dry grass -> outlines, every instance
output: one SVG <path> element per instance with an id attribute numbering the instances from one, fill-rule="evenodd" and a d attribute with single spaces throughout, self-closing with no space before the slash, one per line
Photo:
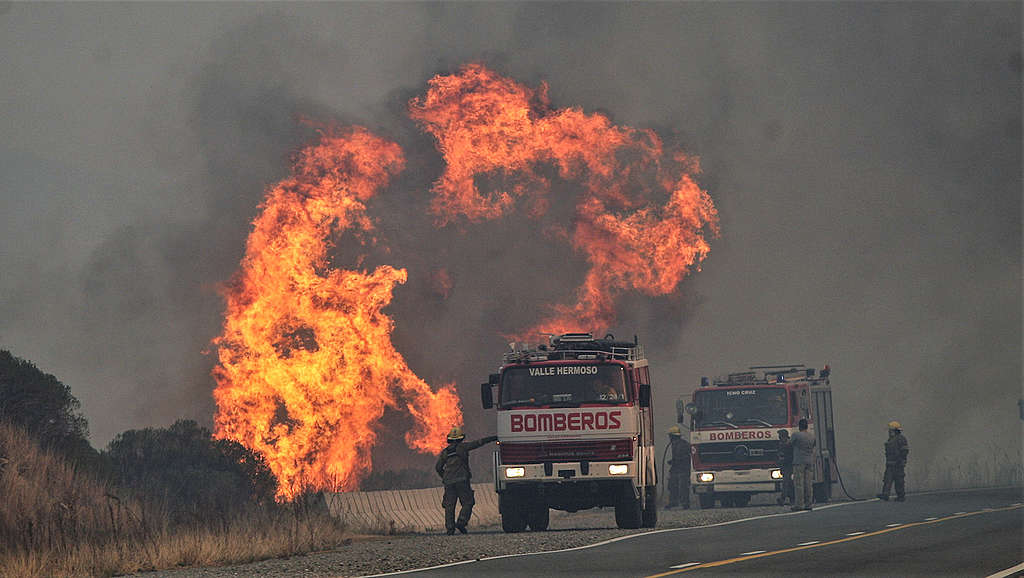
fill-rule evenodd
<path id="1" fill-rule="evenodd" d="M 0 510 L 0 576 L 102 576 L 194 565 L 225 565 L 328 549 L 351 539 L 342 522 L 330 516 L 320 500 L 312 499 L 300 500 L 290 504 L 255 507 L 233 515 L 170 526 L 160 506 L 118 495 L 108 486 L 80 472 L 59 457 L 42 450 L 20 429 L 0 423 L 0 492 L 5 504 Z"/>

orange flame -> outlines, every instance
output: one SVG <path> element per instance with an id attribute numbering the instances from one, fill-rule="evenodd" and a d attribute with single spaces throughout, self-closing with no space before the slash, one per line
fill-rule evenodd
<path id="1" fill-rule="evenodd" d="M 453 75 L 433 77 L 426 95 L 409 101 L 410 114 L 434 139 L 447 164 L 444 174 L 434 183 L 432 208 L 441 226 L 461 216 L 472 222 L 498 218 L 510 211 L 518 198 L 529 198 L 528 213 L 535 217 L 545 212 L 552 187 L 539 169 L 552 166 L 562 179 L 579 181 L 582 189 L 576 203 L 575 228 L 570 236 L 573 248 L 584 255 L 591 266 L 572 304 L 552 307 L 551 317 L 519 335 L 609 328 L 615 321 L 615 298 L 630 289 L 654 296 L 672 293 L 692 268 L 697 269 L 709 251 L 708 236 L 718 235 L 718 215 L 710 196 L 693 181 L 699 164 L 678 151 L 666 157 L 661 139 L 652 131 L 616 126 L 602 114 L 587 114 L 577 108 L 551 109 L 545 83 L 536 91 L 501 76 L 479 64 L 469 64 Z M 510 183 L 508 190 L 483 191 L 476 185 L 479 176 L 497 176 Z"/>
<path id="2" fill-rule="evenodd" d="M 307 489 L 354 490 L 370 469 L 376 426 L 387 408 L 404 408 L 413 418 L 405 443 L 419 452 L 439 452 L 448 428 L 463 421 L 453 383 L 434 390 L 412 372 L 390 341 L 393 322 L 383 311 L 390 303 L 395 285 L 406 282 L 406 270 L 383 265 L 372 271 L 333 268 L 329 253 L 338 234 L 350 233 L 363 243 L 373 242 L 374 225 L 366 213 L 366 203 L 405 167 L 400 147 L 357 127 L 328 134 L 296 155 L 292 175 L 269 190 L 248 242 L 241 268 L 224 292 L 227 304 L 223 332 L 216 340 L 220 363 L 215 369 L 216 433 L 262 453 L 279 480 L 278 498 L 288 499 Z M 571 224 L 551 230 L 555 242 L 569 242 L 590 266 L 571 304 L 553 305 L 547 318 L 518 336 L 611 328 L 617 299 L 628 290 L 653 296 L 671 294 L 709 253 L 708 238 L 718 234 L 718 215 L 710 196 L 696 184 L 697 160 L 666 148 L 655 132 L 614 125 L 606 116 L 574 108 L 552 109 L 545 84 L 533 90 L 473 63 L 455 74 L 433 78 L 425 95 L 409 101 L 410 116 L 435 138 L 447 166 L 433 187 L 432 210 L 440 227 L 461 218 L 475 223 L 498 218 L 521 206 L 532 219 L 547 214 L 552 193 L 552 176 L 579 184 Z M 454 283 L 446 268 L 440 268 L 429 279 L 436 293 L 447 300 Z M 504 183 L 494 190 L 478 186 L 478 180 Z"/>
<path id="3" fill-rule="evenodd" d="M 440 451 L 448 428 L 463 422 L 459 402 L 452 383 L 435 391 L 413 373 L 389 340 L 394 323 L 382 310 L 391 302 L 394 285 L 406 282 L 406 270 L 383 265 L 370 272 L 332 268 L 328 255 L 334 236 L 349 230 L 364 242 L 374 228 L 364 206 L 405 164 L 399 146 L 358 127 L 321 136 L 319 142 L 297 153 L 291 176 L 269 190 L 249 238 L 241 269 L 223 291 L 227 302 L 223 332 L 216 340 L 220 360 L 215 372 L 216 436 L 233 439 L 263 454 L 279 481 L 278 499 L 289 499 L 308 489 L 354 490 L 371 469 L 370 451 L 376 440 L 374 427 L 386 409 L 404 406 L 413 418 L 413 428 L 404 436 L 409 447 L 421 452 Z"/>

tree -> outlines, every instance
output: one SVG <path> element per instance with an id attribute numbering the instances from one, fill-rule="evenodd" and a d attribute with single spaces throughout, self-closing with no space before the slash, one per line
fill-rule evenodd
<path id="1" fill-rule="evenodd" d="M 168 428 L 148 428 L 123 432 L 110 442 L 106 453 L 112 464 L 118 484 L 145 496 L 163 499 L 175 521 L 222 515 L 252 503 L 260 503 L 272 500 L 276 489 L 276 480 L 261 456 L 233 441 L 213 439 L 210 431 L 189 420 L 179 420 Z"/>
<path id="2" fill-rule="evenodd" d="M 51 375 L 43 372 L 30 362 L 16 357 L 6 350 L 0 350 L 0 418 L 23 427 L 42 447 L 62 453 L 79 462 L 96 460 L 97 454 L 88 441 L 88 422 L 80 411 L 80 402 L 71 392 L 70 388 Z"/>

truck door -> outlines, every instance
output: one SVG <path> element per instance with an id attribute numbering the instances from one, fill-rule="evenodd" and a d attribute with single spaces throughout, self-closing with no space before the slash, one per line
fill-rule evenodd
<path id="1" fill-rule="evenodd" d="M 640 427 L 639 442 L 642 460 L 637 464 L 644 468 L 644 473 L 641 479 L 644 485 L 651 486 L 656 485 L 656 469 L 654 463 L 654 442 L 653 401 L 645 407 L 637 403 L 641 421 Z M 641 385 L 650 388 L 649 368 L 645 366 L 634 370 L 637 394 Z"/>

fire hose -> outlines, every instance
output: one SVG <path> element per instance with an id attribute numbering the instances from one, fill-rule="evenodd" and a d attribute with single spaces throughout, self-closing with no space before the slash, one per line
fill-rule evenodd
<path id="1" fill-rule="evenodd" d="M 667 453 L 671 446 L 671 442 L 666 445 L 661 462 L 662 465 L 661 470 L 661 479 L 666 479 L 665 476 L 666 459 Z M 659 502 L 663 498 L 666 484 L 659 484 Z"/>
<path id="2" fill-rule="evenodd" d="M 838 479 L 842 490 L 846 497 L 853 501 L 862 501 L 866 498 L 856 498 L 851 495 L 847 490 L 844 485 L 839 466 L 838 462 L 833 455 L 833 462 L 835 466 Z"/>

